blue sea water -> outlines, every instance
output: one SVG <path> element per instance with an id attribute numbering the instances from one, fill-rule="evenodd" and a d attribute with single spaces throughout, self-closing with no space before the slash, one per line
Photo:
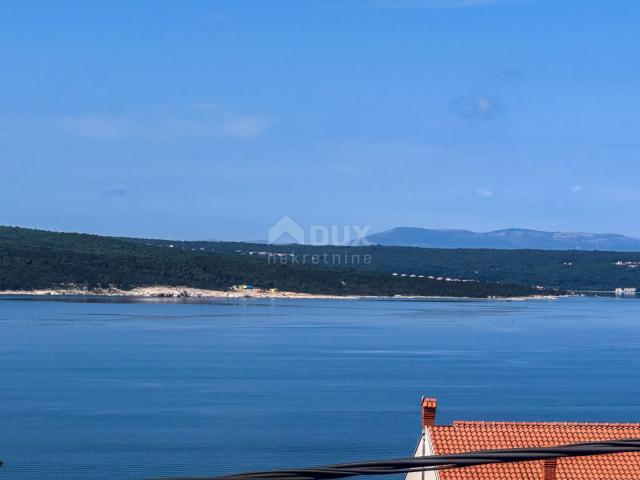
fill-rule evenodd
<path id="1" fill-rule="evenodd" d="M 503 302 L 499 301 L 247 300 L 192 303 L 175 302 L 51 301 L 0 298 L 0 458 L 6 463 L 0 470 L 0 479 L 139 479 L 158 476 L 223 474 L 240 471 L 411 455 L 420 430 L 420 395 L 439 398 L 438 422 L 447 423 L 455 419 L 640 422 L 640 301 L 605 298 L 570 298 L 553 301 Z"/>

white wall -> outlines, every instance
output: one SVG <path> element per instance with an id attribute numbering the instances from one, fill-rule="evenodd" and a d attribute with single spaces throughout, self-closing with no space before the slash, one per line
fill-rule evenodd
<path id="1" fill-rule="evenodd" d="M 434 455 L 433 445 L 432 445 L 430 433 L 428 428 L 424 428 L 418 445 L 414 455 L 416 457 Z M 439 475 L 437 471 L 429 471 L 427 472 L 412 472 L 407 474 L 405 480 L 439 480 Z"/>

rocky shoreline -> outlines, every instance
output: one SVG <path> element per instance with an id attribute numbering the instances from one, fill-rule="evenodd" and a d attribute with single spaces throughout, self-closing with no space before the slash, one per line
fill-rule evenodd
<path id="1" fill-rule="evenodd" d="M 125 290 L 113 287 L 92 289 L 76 287 L 53 289 L 13 290 L 0 291 L 0 295 L 51 296 L 98 296 L 121 297 L 160 298 L 333 298 L 338 299 L 359 298 L 354 296 L 329 295 L 267 290 L 257 288 L 240 290 L 215 290 L 186 287 L 160 286 L 153 286 L 149 287 L 137 287 L 129 290 Z"/>
<path id="2" fill-rule="evenodd" d="M 313 294 L 272 290 L 266 290 L 258 288 L 239 290 L 215 290 L 186 287 L 160 286 L 152 286 L 150 287 L 137 287 L 129 290 L 125 290 L 113 287 L 92 289 L 75 287 L 52 289 L 18 290 L 8 290 L 0 291 L 0 295 L 13 296 L 94 296 L 152 298 L 199 298 L 203 299 L 254 298 L 295 299 L 392 299 L 441 299 L 480 300 L 484 298 L 462 297 L 427 296 L 406 296 L 398 295 L 391 297 L 369 296 Z M 499 300 L 516 301 L 542 299 L 540 300 L 555 300 L 559 296 L 539 295 L 511 297 L 491 297 L 484 300 Z"/>

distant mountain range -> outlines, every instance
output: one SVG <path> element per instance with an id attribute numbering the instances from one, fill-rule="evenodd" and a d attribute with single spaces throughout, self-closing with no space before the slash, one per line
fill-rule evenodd
<path id="1" fill-rule="evenodd" d="M 394 246 L 408 246 L 430 248 L 473 248 L 508 249 L 574 250 L 593 251 L 640 251 L 640 239 L 617 234 L 604 234 L 561 232 L 552 232 L 513 228 L 480 233 L 467 230 L 442 229 L 432 229 L 409 227 L 400 227 L 374 234 L 368 236 L 368 241 L 375 245 Z"/>

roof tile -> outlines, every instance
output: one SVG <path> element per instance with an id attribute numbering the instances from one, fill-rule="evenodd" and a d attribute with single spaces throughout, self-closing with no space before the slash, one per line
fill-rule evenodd
<path id="1" fill-rule="evenodd" d="M 609 423 L 578 423 L 568 422 L 560 423 L 538 422 L 494 422 L 456 421 L 450 426 L 437 426 L 429 427 L 435 454 L 448 454 L 491 449 L 541 447 L 615 439 L 640 438 L 640 423 L 613 424 Z M 605 478 L 609 480 L 640 480 L 640 453 L 623 453 L 617 454 L 575 458 L 563 458 L 558 460 L 557 480 L 589 480 Z M 543 461 L 505 464 L 497 464 L 440 471 L 440 480 L 541 480 L 543 476 Z"/>

